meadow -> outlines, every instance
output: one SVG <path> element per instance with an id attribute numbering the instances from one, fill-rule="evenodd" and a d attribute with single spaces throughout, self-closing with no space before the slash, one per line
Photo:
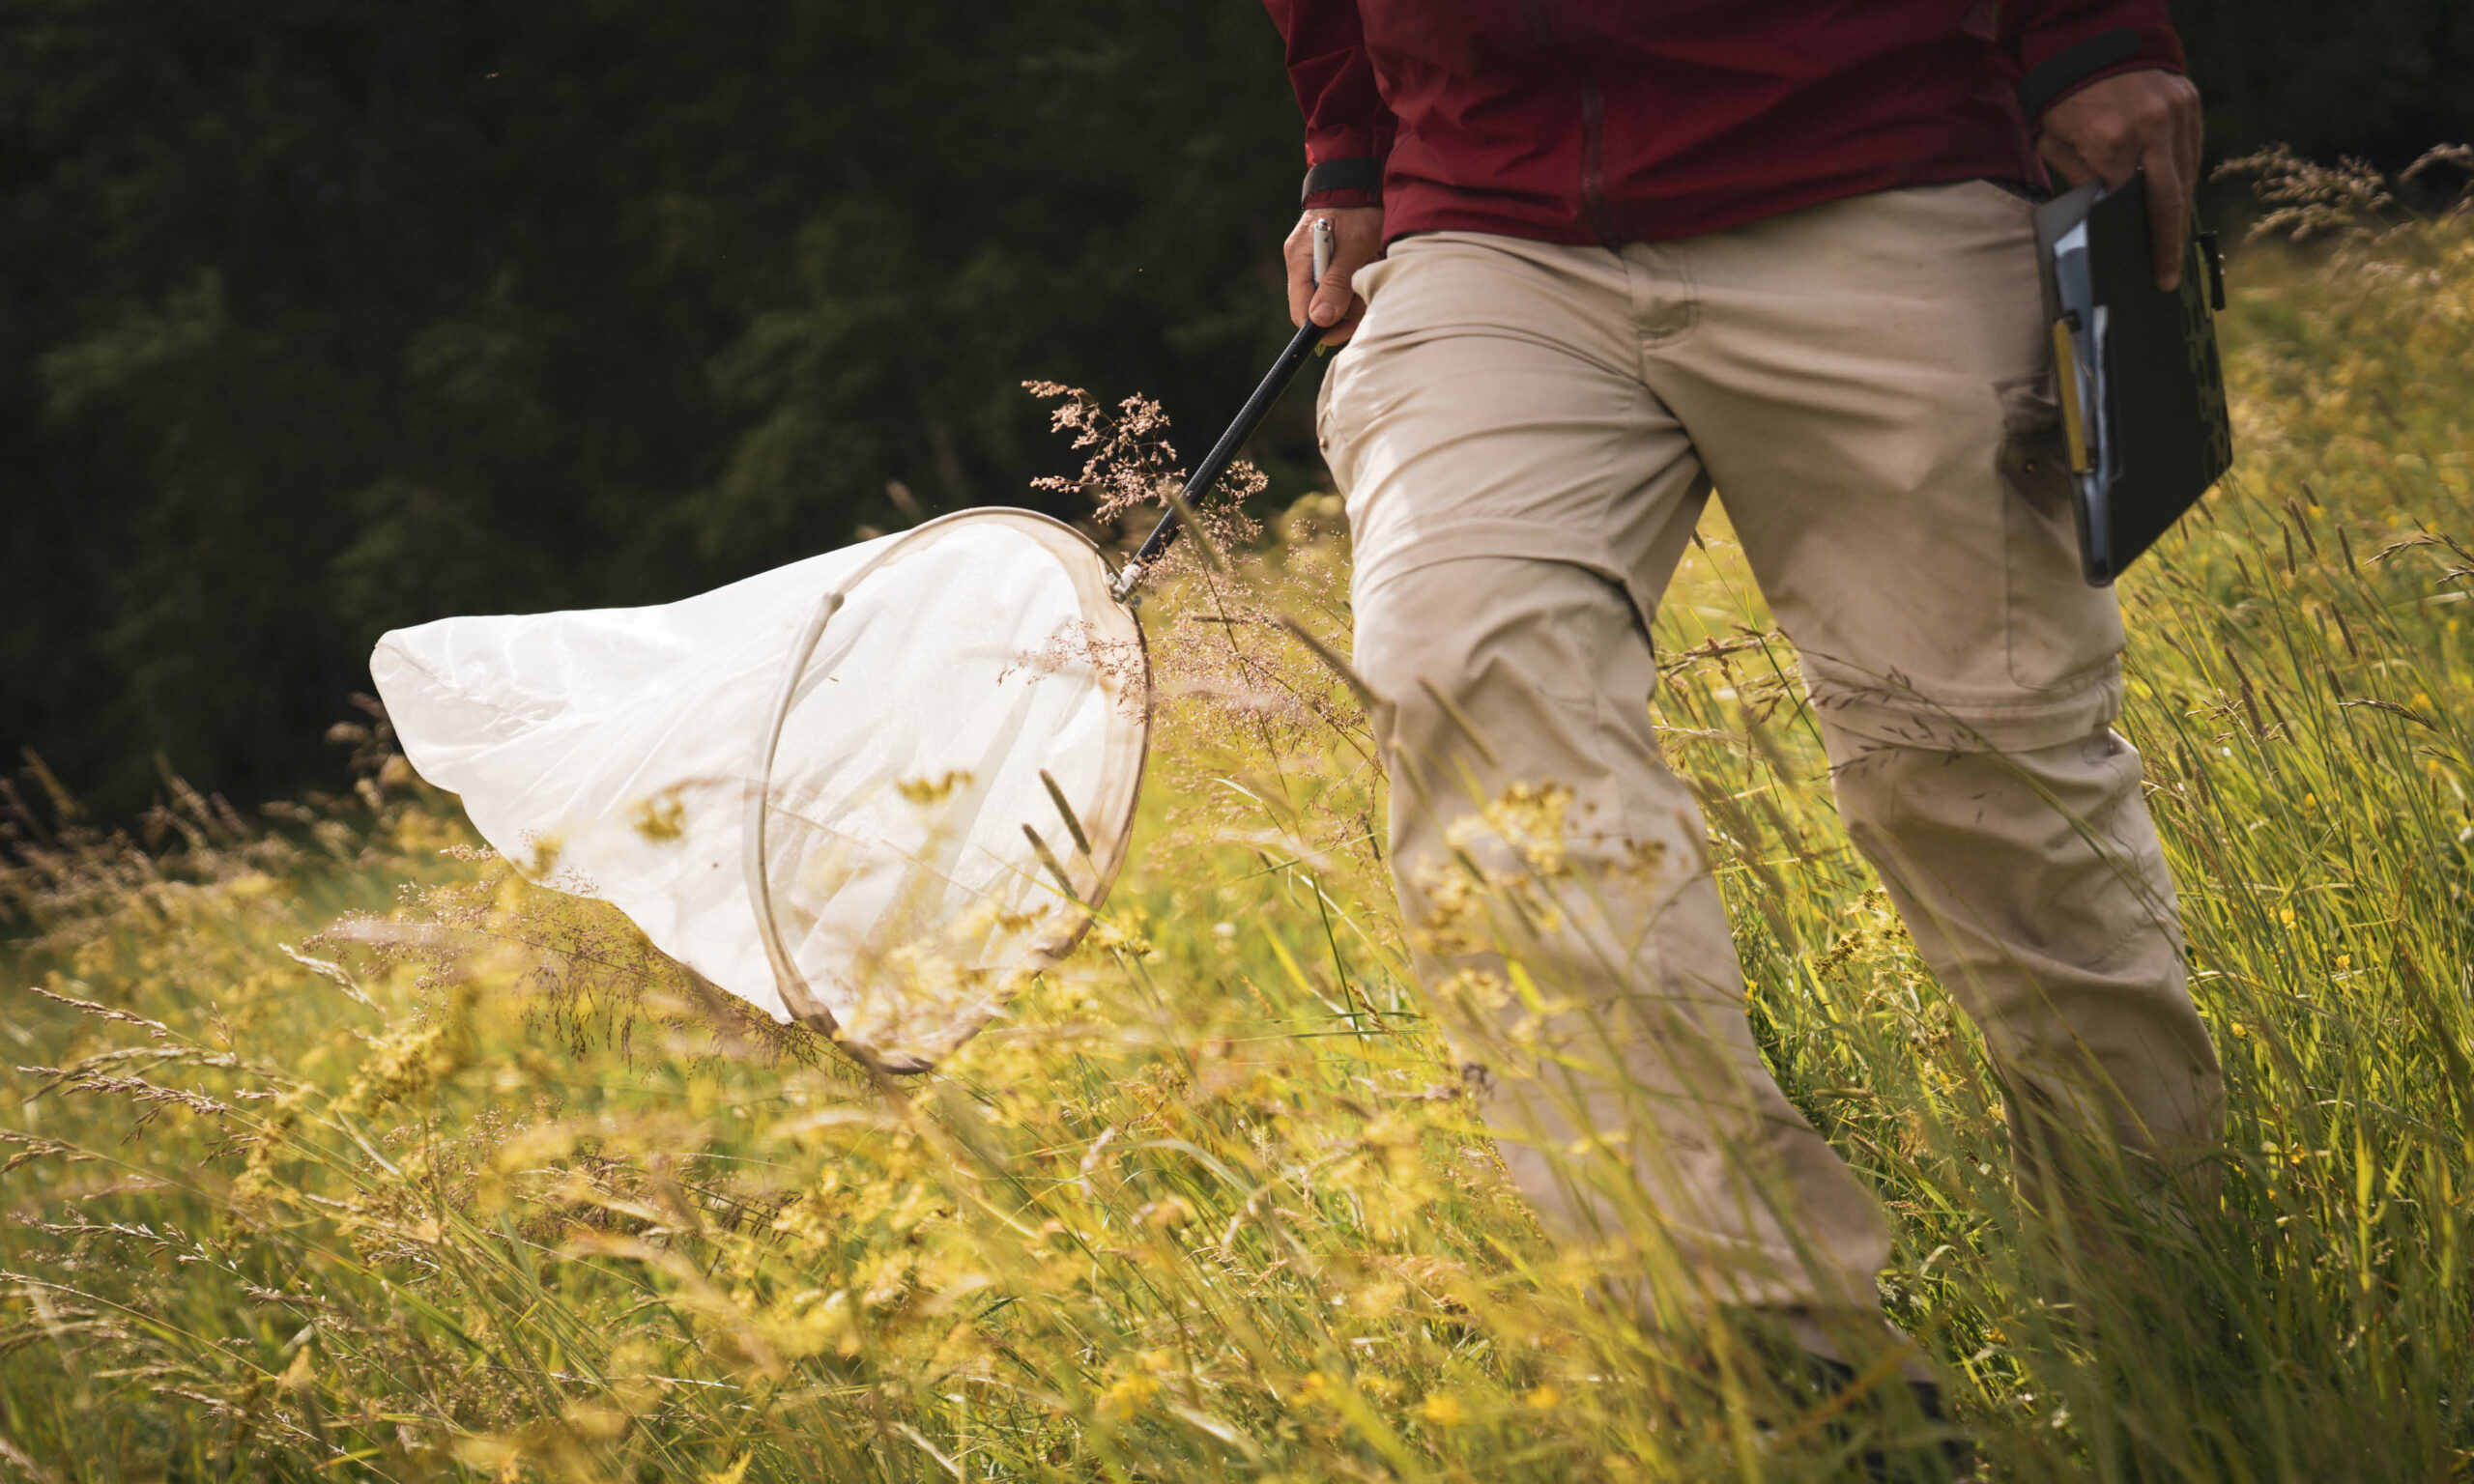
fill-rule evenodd
<path id="1" fill-rule="evenodd" d="M 1279 520 L 1147 609 L 1164 688 L 1136 861 L 1082 948 L 933 1076 L 875 1082 L 814 1038 L 734 1012 L 601 908 L 528 884 L 390 753 L 380 721 L 337 728 L 358 756 L 358 788 L 248 816 L 175 785 L 140 831 L 104 832 L 39 770 L 7 797 L 6 1120 L 0 1120 L 0 1475 L 38 1480 L 1487 1479 L 1799 1480 L 1850 1477 L 1867 1421 L 1771 1386 L 1733 1334 L 1654 1332 L 1593 1299 L 1586 1255 L 1552 1251 L 1504 1180 L 1413 981 L 1380 856 L 1381 785 L 1355 697 L 1297 631 L 1346 653 L 1345 552 L 1332 497 L 1299 492 Z M 1942 1370 L 1992 1480 L 2300 1481 L 2474 1479 L 2474 215 L 2406 220 L 2361 186 L 2287 174 L 2288 219 L 2234 255 L 2225 331 L 2240 457 L 2235 475 L 2127 579 L 2130 735 L 2179 882 L 2196 994 L 2226 1063 L 2230 1127 L 2213 1200 L 2179 1214 L 2126 1207 L 2100 1245 L 2013 1194 L 2000 1090 L 1839 827 L 1794 669 L 1714 515 L 1679 576 L 1659 629 L 1663 735 L 1702 801 L 1765 1051 L 1782 1085 L 1884 1199 L 1899 1230 L 1884 1300 Z"/>

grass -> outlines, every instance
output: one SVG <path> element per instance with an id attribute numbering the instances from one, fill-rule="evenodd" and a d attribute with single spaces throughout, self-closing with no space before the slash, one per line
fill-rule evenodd
<path id="1" fill-rule="evenodd" d="M 5 901 L 14 928 L 0 1254 L 0 1471 L 36 1479 L 1732 1479 L 1850 1477 L 1852 1440 L 1900 1418 L 1836 1416 L 1771 1384 L 1726 1328 L 1654 1334 L 1590 1302 L 1587 1255 L 1550 1251 L 1504 1183 L 1410 982 L 1374 833 L 1379 788 L 1348 691 L 1271 614 L 1346 648 L 1330 509 L 1308 499 L 1260 559 L 1190 577 L 1152 615 L 1168 701 L 1136 865 L 1086 947 L 935 1076 L 876 1088 L 810 1041 L 732 1014 L 598 907 L 535 889 L 478 849 L 450 802 L 378 765 L 357 794 L 257 822 L 176 791 L 144 842 L 81 829 L 67 799 L 18 806 Z M 2237 259 L 2228 336 L 2241 468 L 2123 586 L 2134 635 L 2128 717 L 2179 881 L 2199 1000 L 2226 1059 L 2231 1118 L 2218 1200 L 2181 1219 L 2125 1205 L 2100 1243 L 2013 1198 L 1999 1087 L 1840 832 L 1784 649 L 1714 521 L 1680 577 L 1659 635 L 1669 742 L 1703 799 L 1765 1049 L 1782 1083 L 1890 1206 L 1900 1237 L 1884 1298 L 1945 1373 L 1994 1479 L 2278 1481 L 2474 1478 L 2474 1012 L 2468 593 L 2474 582 L 2474 225 L 2460 217 L 2310 251 L 2256 244 Z"/>

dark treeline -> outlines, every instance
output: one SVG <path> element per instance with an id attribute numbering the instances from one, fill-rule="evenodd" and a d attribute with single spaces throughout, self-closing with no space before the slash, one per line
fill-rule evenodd
<path id="1" fill-rule="evenodd" d="M 560 6 L 303 0 L 212 6 L 153 0 L 0 0 L 0 747 L 31 746 L 107 812 L 144 801 L 159 764 L 245 800 L 333 780 L 324 728 L 344 715 L 382 630 L 448 614 L 663 601 L 915 518 L 887 488 L 897 480 L 924 510 L 1038 499 L 1025 481 L 1067 462 L 1020 382 L 1034 377 L 1160 396 L 1198 445 L 1284 336 L 1274 271 L 1302 162 L 1276 36 L 1255 0 L 935 0 Z M 2197 0 L 2181 8 L 2221 155 L 2282 138 L 2307 153 L 2402 158 L 2436 139 L 2474 136 L 2474 8 L 2450 0 L 2319 7 L 2297 0 Z M 1270 460 L 1301 467 L 1312 455 L 1300 396 L 1267 439 Z"/>

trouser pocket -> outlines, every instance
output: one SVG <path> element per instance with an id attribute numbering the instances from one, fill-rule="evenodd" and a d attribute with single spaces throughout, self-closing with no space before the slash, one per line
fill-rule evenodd
<path id="1" fill-rule="evenodd" d="M 2120 653 L 2126 640 L 2113 590 L 2089 586 L 2084 579 L 2067 449 L 2051 368 L 1998 386 L 2004 425 L 1999 460 L 2004 505 L 2005 623 L 2008 666 L 2012 681 L 2033 690 L 2069 689 Z"/>

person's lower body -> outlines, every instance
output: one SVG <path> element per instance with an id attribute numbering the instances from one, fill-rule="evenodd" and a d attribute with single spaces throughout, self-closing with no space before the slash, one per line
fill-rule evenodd
<path id="1" fill-rule="evenodd" d="M 1652 722 L 1651 618 L 1714 482 L 1778 624 L 1797 647 L 1846 819 L 1944 987 L 1981 1027 L 2025 1152 L 2046 1146 L 2038 1128 L 2083 1128 L 2169 1168 L 2203 1156 L 2220 1132 L 2218 1064 L 2186 988 L 2172 883 L 2141 797 L 2139 756 L 2115 732 L 2122 634 L 2114 597 L 2079 580 L 2062 481 L 2028 205 L 1994 186 L 1971 184 L 1863 196 L 1685 242 L 1599 250 L 1451 232 L 1408 239 L 1358 278 L 1370 311 L 1328 379 L 1319 425 L 1355 537 L 1356 668 L 1370 689 L 1393 783 L 1392 858 L 1420 969 L 1486 1100 L 1508 1168 L 1559 1242 L 1605 1251 L 1610 1270 L 1681 1274 L 1686 1301 L 1805 1316 L 1872 1312 L 1890 1240 L 1877 1202 L 1776 1088 L 1752 1042 L 1738 963 L 1692 797 L 1661 761 Z"/>

